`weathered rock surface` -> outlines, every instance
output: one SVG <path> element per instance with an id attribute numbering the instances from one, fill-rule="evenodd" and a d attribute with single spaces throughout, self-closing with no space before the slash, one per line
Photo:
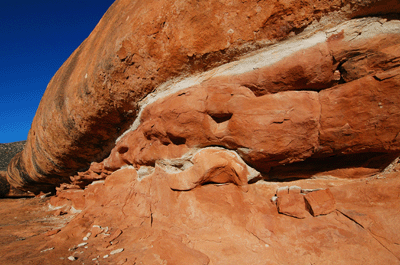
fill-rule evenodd
<path id="1" fill-rule="evenodd" d="M 35 191 L 52 189 L 55 185 L 69 180 L 69 176 L 88 167 L 92 161 L 98 162 L 108 154 L 113 147 L 115 139 L 124 131 L 137 116 L 141 100 L 149 93 L 174 80 L 207 70 L 234 60 L 244 54 L 272 44 L 301 32 L 308 26 L 311 31 L 326 29 L 352 17 L 393 13 L 399 12 L 400 8 L 398 1 L 377 1 L 373 0 L 357 1 L 283 1 L 271 0 L 258 2 L 206 1 L 201 2 L 183 1 L 138 1 L 118 0 L 109 9 L 92 33 L 62 66 L 50 82 L 33 122 L 24 151 L 15 157 L 8 170 L 9 181 L 13 186 Z M 280 61 L 294 49 L 283 45 L 280 53 L 267 59 L 268 63 L 278 63 L 275 70 L 278 74 L 280 64 L 284 74 L 274 78 L 274 71 L 263 71 L 262 76 L 256 72 L 248 73 L 251 84 L 256 77 L 262 79 L 253 90 L 256 95 L 264 94 L 269 84 L 276 84 L 271 92 L 287 89 L 321 89 L 331 83 L 335 71 L 329 71 L 331 57 L 326 47 L 315 48 L 322 54 L 314 59 L 312 55 L 298 55 L 304 62 L 293 63 L 293 68 Z M 278 163 L 283 161 L 279 154 L 273 154 Z M 293 160 L 303 159 L 303 155 L 298 154 Z M 302 46 L 295 45 L 295 50 L 302 50 Z M 236 74 L 224 76 L 235 78 Z M 357 48 L 352 54 L 357 57 Z M 345 62 L 335 59 L 335 63 Z M 344 65 L 344 69 L 349 69 L 349 65 Z M 253 68 L 259 67 L 253 63 Z"/>
<path id="2" fill-rule="evenodd" d="M 189 191 L 171 190 L 168 177 L 169 173 L 161 169 L 141 178 L 132 166 L 114 172 L 104 181 L 94 182 L 81 191 L 84 196 L 67 196 L 68 190 L 59 191 L 51 200 L 52 206 L 72 203 L 79 205 L 81 212 L 67 225 L 58 230 L 54 229 L 25 240 L 2 246 L 1 262 L 11 260 L 16 264 L 25 264 L 27 259 L 34 264 L 69 264 L 68 257 L 73 256 L 80 262 L 87 263 L 136 264 L 263 264 L 308 264 L 312 263 L 333 264 L 398 264 L 400 259 L 399 236 L 400 207 L 398 195 L 400 191 L 399 165 L 397 161 L 385 173 L 364 179 L 310 179 L 293 181 L 289 189 L 286 183 L 260 181 L 248 186 L 248 191 L 232 183 L 201 185 Z M 291 193 L 302 197 L 304 207 L 304 197 L 313 194 L 314 202 L 325 202 L 325 209 L 331 209 L 313 217 L 307 210 L 303 219 L 280 214 L 272 199 L 276 195 L 280 197 Z M 55 216 L 56 219 L 65 218 L 75 214 L 67 210 L 64 215 Z M 333 197 L 335 204 L 334 209 L 329 207 Z M 121 248 L 125 250 L 116 254 L 110 255 Z M 317 209 L 310 199 L 313 210 Z M 16 258 L 16 249 L 20 257 Z M 32 252 L 32 244 L 36 250 Z"/>
<path id="3" fill-rule="evenodd" d="M 0 262 L 44 264 L 79 262 L 91 264 L 400 264 L 399 156 L 400 152 L 400 21 L 398 15 L 400 8 L 399 1 L 222 1 L 185 2 L 173 1 L 133 1 L 118 0 L 110 9 L 91 35 L 61 68 L 51 81 L 35 117 L 26 147 L 9 165 L 7 178 L 11 186 L 35 191 L 52 190 L 56 184 L 63 182 L 49 201 L 48 210 L 54 220 L 71 220 L 34 234 L 25 240 L 2 244 Z"/>
<path id="4" fill-rule="evenodd" d="M 280 178 L 294 178 L 291 174 L 281 174 L 281 170 L 307 166 L 308 173 L 312 168 L 314 174 L 328 172 L 339 177 L 361 177 L 375 174 L 384 168 L 399 155 L 400 147 L 400 95 L 399 91 L 400 83 L 400 21 L 387 22 L 372 18 L 349 21 L 331 30 L 329 34 L 317 34 L 304 40 L 296 40 L 285 45 L 288 49 L 293 45 L 316 44 L 288 55 L 284 60 L 272 65 L 259 59 L 279 52 L 279 46 L 224 66 L 205 74 L 207 80 L 176 92 L 146 106 L 140 116 L 140 125 L 124 135 L 104 163 L 106 168 L 115 170 L 124 165 L 153 166 L 157 160 L 180 157 L 191 149 L 217 145 L 236 151 L 246 163 L 263 173 L 267 179 Z M 341 79 L 335 81 L 335 71 L 340 73 Z M 365 72 L 352 69 L 362 66 Z M 358 58 L 366 51 L 366 58 Z M 357 63 L 353 68 L 352 60 Z"/>

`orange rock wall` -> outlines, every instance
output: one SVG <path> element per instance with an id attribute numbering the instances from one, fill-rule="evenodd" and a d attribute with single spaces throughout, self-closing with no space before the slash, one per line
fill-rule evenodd
<path id="1" fill-rule="evenodd" d="M 63 65 L 49 83 L 34 119 L 24 151 L 15 157 L 8 170 L 9 182 L 16 187 L 34 190 L 50 188 L 58 183 L 68 181 L 68 177 L 76 172 L 87 168 L 92 161 L 100 161 L 110 152 L 117 137 L 127 129 L 138 113 L 140 100 L 160 85 L 173 78 L 185 76 L 204 71 L 234 60 L 240 56 L 299 33 L 308 26 L 320 20 L 323 27 L 329 27 L 354 16 L 398 12 L 399 6 L 398 1 L 390 1 L 390 8 L 380 1 L 278 1 L 274 0 L 262 1 L 138 1 L 118 0 L 110 8 L 91 34 Z M 321 76 L 321 80 L 310 80 L 311 86 L 317 88 L 326 80 Z"/>

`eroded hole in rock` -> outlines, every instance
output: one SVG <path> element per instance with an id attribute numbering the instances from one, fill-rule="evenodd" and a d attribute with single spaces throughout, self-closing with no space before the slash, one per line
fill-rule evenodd
<path id="1" fill-rule="evenodd" d="M 119 146 L 118 153 L 123 154 L 127 152 L 128 152 L 129 148 L 126 146 L 121 146 L 120 148 Z"/>
<path id="2" fill-rule="evenodd" d="M 172 135 L 172 134 L 167 133 L 167 135 L 171 142 L 175 145 L 182 145 L 186 144 L 186 138 Z"/>
<path id="3" fill-rule="evenodd" d="M 230 120 L 233 114 L 231 113 L 223 113 L 221 114 L 210 114 L 210 117 L 217 123 L 222 123 L 227 121 Z"/>

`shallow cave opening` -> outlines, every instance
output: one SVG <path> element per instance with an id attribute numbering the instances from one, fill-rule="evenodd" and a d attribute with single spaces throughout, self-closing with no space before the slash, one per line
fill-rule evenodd
<path id="1" fill-rule="evenodd" d="M 309 158 L 303 161 L 290 164 L 273 167 L 271 169 L 268 173 L 263 174 L 263 179 L 267 181 L 282 182 L 288 182 L 303 179 L 313 178 L 317 175 L 322 176 L 324 175 L 342 178 L 362 178 L 377 174 L 381 172 L 395 160 L 400 154 L 400 153 L 381 153 L 376 152 L 372 153 L 364 153 L 344 155 L 338 155 L 327 157 L 315 157 Z"/>

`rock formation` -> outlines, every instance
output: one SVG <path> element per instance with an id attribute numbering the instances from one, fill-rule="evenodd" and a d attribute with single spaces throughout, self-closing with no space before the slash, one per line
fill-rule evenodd
<path id="1" fill-rule="evenodd" d="M 132 1 L 118 0 L 110 8 L 93 32 L 65 63 L 51 80 L 34 119 L 25 149 L 13 158 L 8 167 L 7 180 L 13 187 L 37 192 L 57 189 L 57 194 L 50 199 L 51 209 L 58 209 L 57 215 L 76 215 L 69 225 L 41 237 L 48 239 L 39 246 L 43 249 L 53 249 L 43 254 L 30 256 L 36 263 L 55 259 L 136 264 L 292 264 L 397 264 L 400 260 L 399 219 L 400 93 L 400 3 L 396 1 L 183 1 Z"/>
<path id="2" fill-rule="evenodd" d="M 348 32 L 346 24 L 342 25 L 346 38 L 341 42 L 341 29 L 332 35 L 328 30 L 353 17 L 380 15 L 399 12 L 400 8 L 398 1 L 304 1 L 300 2 L 271 0 L 258 2 L 214 1 L 190 2 L 168 1 L 159 2 L 118 0 L 110 8 L 90 35 L 62 66 L 49 83 L 33 122 L 24 151 L 15 157 L 8 170 L 9 182 L 16 187 L 36 191 L 49 189 L 60 183 L 69 181 L 69 176 L 87 168 L 94 161 L 99 162 L 109 154 L 118 136 L 128 128 L 140 111 L 143 98 L 151 92 L 170 88 L 173 83 L 236 60 L 241 56 L 252 51 L 259 53 L 285 39 L 291 39 L 303 31 L 303 40 L 309 34 L 310 40 L 286 46 L 282 42 L 277 49 L 281 52 L 268 55 L 259 64 L 249 61 L 242 80 L 248 79 L 248 85 L 256 96 L 286 90 L 310 89 L 315 90 L 329 87 L 334 78 L 334 69 L 329 66 L 342 67 L 343 81 L 357 79 L 362 76 L 381 69 L 385 70 L 396 65 L 396 61 L 384 61 L 389 64 L 385 67 L 380 52 L 389 58 L 395 56 L 395 40 L 386 42 L 388 49 L 383 51 L 371 44 L 372 56 L 362 57 L 370 49 L 367 45 L 371 37 L 379 47 L 379 39 L 365 34 L 357 38 L 357 26 Z M 386 27 L 393 24 L 392 31 L 396 31 L 396 20 L 388 20 L 385 27 L 379 28 L 385 18 L 380 18 L 373 23 L 368 32 L 391 34 Z M 292 65 L 293 60 L 287 57 L 297 51 L 301 53 L 308 47 L 321 55 L 314 59 L 311 50 Z M 224 74 L 225 79 L 235 78 L 241 71 L 240 66 Z M 356 41 L 364 39 L 365 45 L 354 48 L 352 37 Z M 270 158 L 280 164 L 284 159 L 277 153 Z M 340 43 L 335 45 L 323 44 L 331 34 L 331 44 L 336 38 Z M 288 159 L 300 160 L 308 155 L 300 153 Z M 335 152 L 345 147 L 322 146 Z M 328 143 L 333 138 L 328 132 L 322 132 Z M 272 68 L 249 72 L 249 68 L 265 68 L 269 64 Z M 361 70 L 351 72 L 353 63 Z M 382 81 L 391 83 L 393 79 L 382 78 Z M 282 70 L 282 75 L 274 76 Z M 306 149 L 312 146 L 301 146 Z"/>

